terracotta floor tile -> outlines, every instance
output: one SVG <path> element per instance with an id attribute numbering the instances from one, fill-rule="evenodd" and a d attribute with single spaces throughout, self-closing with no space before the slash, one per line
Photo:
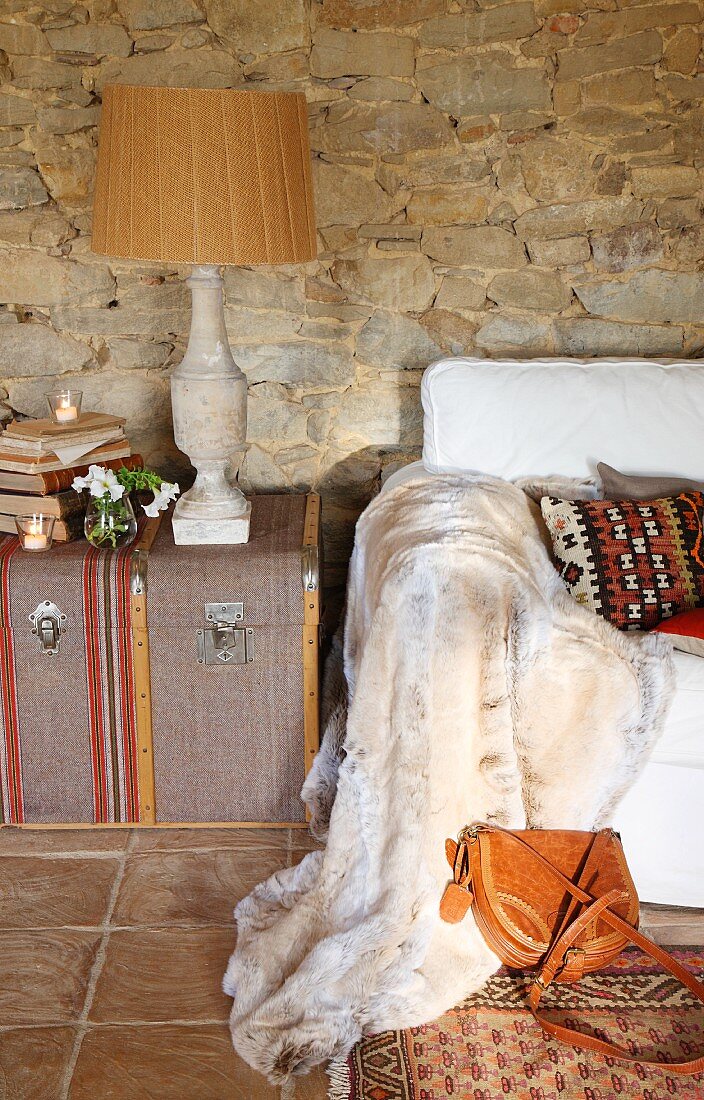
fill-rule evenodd
<path id="1" fill-rule="evenodd" d="M 286 850 L 288 841 L 288 828 L 255 829 L 243 828 L 204 828 L 162 829 L 154 828 L 136 830 L 134 851 L 198 849 L 205 848 L 269 849 L 274 848 Z"/>
<path id="2" fill-rule="evenodd" d="M 109 938 L 106 957 L 99 979 L 90 1015 L 91 1020 L 101 1022 L 227 1020 L 232 1002 L 221 990 L 221 982 L 236 936 L 234 929 L 214 929 L 200 927 L 196 929 L 137 930 L 112 932 Z"/>
<path id="3" fill-rule="evenodd" d="M 675 907 L 653 904 L 642 904 L 640 908 L 640 927 L 643 932 L 657 943 L 663 945 L 704 945 L 704 914 L 701 908 Z"/>
<path id="4" fill-rule="evenodd" d="M 305 853 L 310 851 L 319 850 L 326 846 L 314 837 L 306 830 L 292 830 L 292 850 L 296 852 L 301 852 Z"/>
<path id="5" fill-rule="evenodd" d="M 79 857 L 72 859 L 8 856 L 0 858 L 0 928 L 60 927 L 65 925 L 94 926 L 102 923 L 106 915 L 111 891 L 119 866 L 116 857 L 86 859 Z"/>
<path id="6" fill-rule="evenodd" d="M 85 852 L 98 854 L 111 851 L 118 852 L 123 851 L 128 843 L 131 832 L 129 828 L 61 829 L 32 829 L 9 826 L 0 827 L 0 855 L 13 855 L 25 856 L 36 854 L 66 853 Z"/>
<path id="7" fill-rule="evenodd" d="M 70 1088 L 69 1100 L 279 1100 L 279 1090 L 272 1087 L 237 1057 L 233 1050 L 227 1026 L 159 1026 L 150 1027 L 109 1026 L 91 1029 L 84 1038 Z"/>
<path id="8" fill-rule="evenodd" d="M 100 939 L 100 933 L 64 929 L 32 931 L 0 931 L 0 1025 L 42 1022 L 67 1022 L 77 1018 L 83 1006 L 89 977 Z"/>
<path id="9" fill-rule="evenodd" d="M 323 1066 L 316 1066 L 310 1073 L 295 1080 L 295 1100 L 327 1100 L 330 1084 L 327 1074 Z"/>
<path id="10" fill-rule="evenodd" d="M 112 918 L 113 925 L 143 925 L 213 923 L 232 924 L 234 905 L 264 879 L 286 865 L 286 852 L 266 849 L 246 851 L 216 850 L 195 852 L 155 852 L 129 857 Z"/>
<path id="11" fill-rule="evenodd" d="M 0 1032 L 0 1096 L 5 1100 L 56 1100 L 67 1064 L 73 1048 L 74 1032 L 70 1027 L 55 1028 L 19 1028 Z"/>

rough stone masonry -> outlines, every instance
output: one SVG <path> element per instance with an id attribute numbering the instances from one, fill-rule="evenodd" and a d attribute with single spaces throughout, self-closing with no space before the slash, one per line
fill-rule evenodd
<path id="1" fill-rule="evenodd" d="M 701 222 L 704 152 L 702 31 L 703 3 L 690 0 L 274 0 L 0 0 L 0 382 L 5 414 L 44 412 L 44 392 L 60 379 L 84 390 L 86 406 L 126 414 L 133 441 L 149 461 L 183 474 L 185 459 L 174 449 L 170 425 L 169 372 L 182 355 L 189 322 L 189 298 L 177 267 L 106 261 L 90 252 L 90 210 L 101 88 L 109 81 L 217 87 L 245 86 L 304 91 L 309 101 L 319 232 L 319 261 L 304 268 L 227 269 L 227 322 L 235 357 L 250 380 L 250 448 L 243 471 L 246 485 L 272 490 L 318 488 L 324 495 L 329 578 L 342 576 L 355 519 L 387 462 L 417 457 L 422 437 L 418 386 L 423 368 L 441 353 L 700 356 L 704 347 L 704 227 Z"/>

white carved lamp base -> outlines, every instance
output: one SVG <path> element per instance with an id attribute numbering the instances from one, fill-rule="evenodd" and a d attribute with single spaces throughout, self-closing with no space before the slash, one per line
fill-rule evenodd
<path id="1" fill-rule="evenodd" d="M 172 522 L 175 545 L 218 544 L 240 544 L 247 543 L 249 539 L 251 504 L 247 503 L 246 511 L 242 515 L 228 519 L 221 518 L 208 520 L 188 518 L 174 514 Z"/>
<path id="2" fill-rule="evenodd" d="M 184 358 L 174 371 L 171 382 L 175 440 L 178 447 L 187 454 L 197 471 L 195 483 L 177 502 L 173 519 L 174 538 L 177 545 L 200 544 L 232 544 L 248 542 L 251 506 L 233 482 L 246 446 L 246 422 L 247 381 L 232 358 L 225 326 L 222 291 L 223 281 L 216 266 L 196 266 L 186 283 L 192 290 L 192 315 L 189 342 Z"/>

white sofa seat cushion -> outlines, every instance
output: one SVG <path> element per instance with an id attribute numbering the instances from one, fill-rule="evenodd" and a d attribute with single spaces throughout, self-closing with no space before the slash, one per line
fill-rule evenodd
<path id="1" fill-rule="evenodd" d="M 382 491 L 387 491 L 392 488 L 403 483 L 411 480 L 416 477 L 424 477 L 428 475 L 428 471 L 425 468 L 422 461 L 416 461 L 396 468 L 386 477 L 382 476 Z"/>
<path id="2" fill-rule="evenodd" d="M 704 769 L 704 658 L 698 656 L 676 651 L 673 655 L 676 674 L 676 688 L 663 733 L 655 747 L 651 759 L 655 762 L 693 768 Z"/>

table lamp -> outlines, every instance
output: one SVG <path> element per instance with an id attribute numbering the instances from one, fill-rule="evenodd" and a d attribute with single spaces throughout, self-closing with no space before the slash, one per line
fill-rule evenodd
<path id="1" fill-rule="evenodd" d="M 317 257 L 306 105 L 304 94 L 225 89 L 202 89 L 109 85 L 104 88 L 94 200 L 92 248 L 95 253 L 138 260 L 194 264 L 188 283 L 192 293 L 191 329 L 186 354 L 173 373 L 171 383 L 175 443 L 188 456 L 197 472 L 194 484 L 177 502 L 172 522 L 176 544 L 247 542 L 251 507 L 234 483 L 246 446 L 246 379 L 232 358 L 225 326 L 221 265 L 250 265 L 307 262 Z"/>

